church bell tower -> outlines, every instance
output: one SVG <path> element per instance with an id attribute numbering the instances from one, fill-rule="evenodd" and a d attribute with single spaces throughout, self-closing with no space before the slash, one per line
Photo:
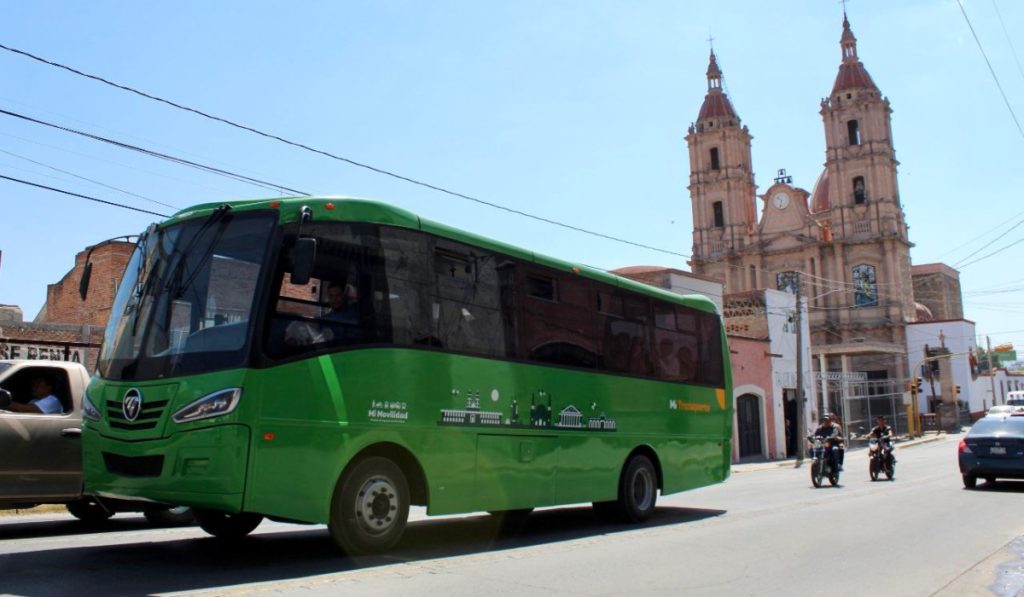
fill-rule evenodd
<path id="1" fill-rule="evenodd" d="M 695 273 L 718 278 L 725 282 L 727 292 L 743 289 L 742 270 L 737 252 L 748 245 L 756 225 L 755 190 L 751 156 L 751 135 L 738 116 L 722 87 L 722 73 L 712 50 L 707 71 L 708 89 L 696 121 L 689 127 L 686 139 L 688 145 L 690 165 L 689 191 L 691 196 L 694 229 L 691 267 Z"/>

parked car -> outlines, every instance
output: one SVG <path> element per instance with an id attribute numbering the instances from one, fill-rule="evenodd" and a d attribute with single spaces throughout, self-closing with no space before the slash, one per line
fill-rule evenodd
<path id="1" fill-rule="evenodd" d="M 102 498 L 83 494 L 81 442 L 82 400 L 89 378 L 86 368 L 77 363 L 54 361 L 0 360 L 0 509 L 30 508 L 42 504 L 64 504 L 72 515 L 86 522 L 102 522 L 118 511 L 142 511 L 149 521 L 163 526 L 189 524 L 194 519 L 189 509 L 168 505 Z M 31 385 L 39 378 L 47 379 L 63 408 L 63 413 L 51 414 L 12 412 L 10 402 L 28 403 L 31 396 Z"/>
<path id="2" fill-rule="evenodd" d="M 1021 407 L 1005 404 L 1003 405 L 997 405 L 990 407 L 988 411 L 986 412 L 986 416 L 990 416 L 994 415 L 997 416 L 1008 415 L 1012 413 L 1017 409 Z"/>
<path id="3" fill-rule="evenodd" d="M 997 478 L 1024 478 L 1024 411 L 1010 414 L 987 416 L 976 421 L 966 436 L 959 442 L 958 455 L 959 466 L 965 488 L 971 489 L 975 487 L 978 479 L 982 478 L 989 483 L 994 483 Z"/>
<path id="4" fill-rule="evenodd" d="M 1007 393 L 1006 400 L 1005 404 L 1007 405 L 1024 407 L 1024 391 L 1016 390 L 1018 391 L 1011 391 Z"/>

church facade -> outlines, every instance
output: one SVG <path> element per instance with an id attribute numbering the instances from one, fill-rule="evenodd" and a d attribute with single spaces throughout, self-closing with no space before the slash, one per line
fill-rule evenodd
<path id="1" fill-rule="evenodd" d="M 808 302 L 812 353 L 816 371 L 853 373 L 868 379 L 901 379 L 907 377 L 906 325 L 916 319 L 908 231 L 901 205 L 890 117 L 892 109 L 857 55 L 857 42 L 845 16 L 840 42 L 841 59 L 833 87 L 820 104 L 825 144 L 824 169 L 810 192 L 793 185 L 783 170 L 763 194 L 757 193 L 751 159 L 751 136 L 721 86 L 722 74 L 712 50 L 707 75 L 708 90 L 696 121 L 690 126 L 686 137 L 690 163 L 689 186 L 694 226 L 691 268 L 697 274 L 722 281 L 727 295 L 769 288 L 798 294 Z"/>

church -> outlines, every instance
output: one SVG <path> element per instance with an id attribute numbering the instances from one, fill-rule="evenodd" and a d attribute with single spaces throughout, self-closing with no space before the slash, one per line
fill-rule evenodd
<path id="1" fill-rule="evenodd" d="M 825 145 L 824 167 L 811 192 L 793 185 L 783 170 L 765 192 L 758 194 L 751 159 L 751 136 L 722 87 L 722 74 L 712 49 L 707 74 L 707 92 L 696 121 L 688 128 L 687 140 L 690 164 L 689 191 L 692 203 L 693 233 L 691 268 L 694 273 L 722 281 L 726 297 L 768 288 L 797 294 L 807 301 L 814 369 L 819 373 L 837 372 L 871 380 L 902 380 L 908 377 L 907 324 L 918 320 L 910 256 L 911 244 L 899 192 L 889 104 L 858 57 L 856 38 L 844 14 L 840 44 L 840 62 L 834 84 L 820 105 Z"/>

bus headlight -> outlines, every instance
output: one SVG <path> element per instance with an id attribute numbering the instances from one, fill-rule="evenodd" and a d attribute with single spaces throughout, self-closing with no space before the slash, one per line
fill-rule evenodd
<path id="1" fill-rule="evenodd" d="M 95 421 L 99 421 L 101 418 L 101 414 L 97 407 L 91 401 L 87 394 L 83 396 L 82 407 L 83 417 L 88 420 Z"/>
<path id="2" fill-rule="evenodd" d="M 218 391 L 196 400 L 175 412 L 172 416 L 172 420 L 177 423 L 185 423 L 224 415 L 233 411 L 237 406 L 242 393 L 242 388 L 232 388 Z"/>

